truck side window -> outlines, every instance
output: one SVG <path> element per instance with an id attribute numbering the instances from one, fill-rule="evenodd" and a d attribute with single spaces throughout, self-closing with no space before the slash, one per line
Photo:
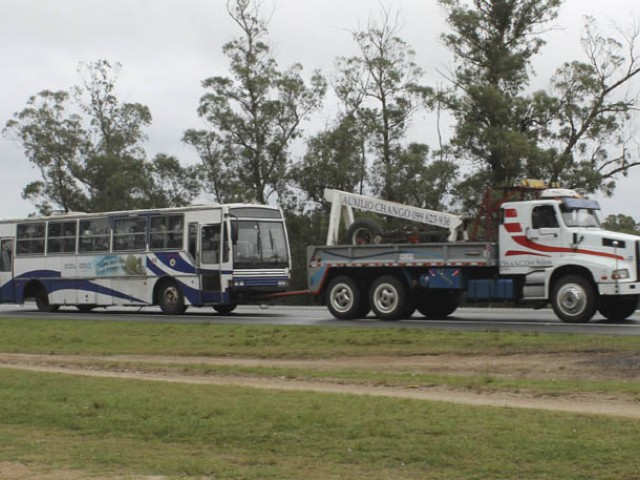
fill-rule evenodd
<path id="1" fill-rule="evenodd" d="M 554 207 L 551 205 L 544 205 L 542 206 L 538 206 L 533 209 L 532 216 L 532 229 L 549 228 L 558 228 L 559 226 Z"/>

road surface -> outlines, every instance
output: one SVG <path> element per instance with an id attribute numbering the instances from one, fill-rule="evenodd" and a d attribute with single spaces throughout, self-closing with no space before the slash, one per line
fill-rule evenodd
<path id="1" fill-rule="evenodd" d="M 416 314 L 410 319 L 393 322 L 381 321 L 372 316 L 360 320 L 348 321 L 336 320 L 324 307 L 240 306 L 231 315 L 218 315 L 210 308 L 190 308 L 184 315 L 178 316 L 163 315 L 157 307 L 116 307 L 105 309 L 98 309 L 89 313 L 82 313 L 73 307 L 61 308 L 57 313 L 39 313 L 32 303 L 23 306 L 9 305 L 0 305 L 0 316 L 12 318 L 37 318 L 122 321 L 230 324 L 260 324 L 339 327 L 440 329 L 467 331 L 506 331 L 528 333 L 566 333 L 624 335 L 631 336 L 640 335 L 640 311 L 627 320 L 613 323 L 597 315 L 589 324 L 566 324 L 559 321 L 550 309 L 533 310 L 529 309 L 499 308 L 460 308 L 446 320 L 427 320 Z"/>

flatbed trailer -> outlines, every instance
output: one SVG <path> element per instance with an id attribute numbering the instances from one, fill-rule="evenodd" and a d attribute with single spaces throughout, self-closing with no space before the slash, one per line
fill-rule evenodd
<path id="1" fill-rule="evenodd" d="M 512 284 L 512 280 L 495 283 L 494 288 L 488 286 L 489 279 L 498 275 L 498 247 L 496 243 L 480 242 L 460 243 L 316 246 L 308 247 L 309 292 L 323 299 L 331 313 L 338 319 L 352 319 L 366 315 L 372 307 L 379 319 L 394 320 L 410 316 L 417 308 L 425 317 L 436 318 L 447 316 L 457 308 L 461 291 L 471 288 L 475 299 L 508 299 L 496 286 Z M 367 297 L 367 292 L 371 292 L 371 298 Z"/>

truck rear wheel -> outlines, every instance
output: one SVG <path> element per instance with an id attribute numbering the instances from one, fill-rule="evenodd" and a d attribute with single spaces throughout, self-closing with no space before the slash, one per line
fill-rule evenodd
<path id="1" fill-rule="evenodd" d="M 606 296 L 600 298 L 600 304 L 598 308 L 599 313 L 609 320 L 624 320 L 634 313 L 638 307 L 640 299 L 640 295 L 626 295 L 622 296 Z"/>
<path id="2" fill-rule="evenodd" d="M 447 317 L 451 314 L 458 308 L 460 300 L 460 295 L 456 293 L 445 291 L 440 292 L 434 291 L 421 297 L 418 305 L 418 309 L 421 314 L 429 319 L 442 319 Z"/>
<path id="3" fill-rule="evenodd" d="M 407 316 L 407 308 L 408 294 L 402 282 L 398 279 L 392 276 L 383 276 L 374 281 L 370 289 L 370 305 L 378 319 L 385 320 L 397 320 Z"/>
<path id="4" fill-rule="evenodd" d="M 589 322 L 595 313 L 597 304 L 596 291 L 592 283 L 581 275 L 567 275 L 558 279 L 554 284 L 552 290 L 551 301 L 554 312 L 563 322 L 570 323 L 584 323 Z"/>
<path id="5" fill-rule="evenodd" d="M 332 315 L 336 318 L 342 320 L 348 320 L 365 316 L 369 309 L 368 304 L 356 280 L 346 275 L 341 275 L 330 281 L 327 290 L 326 301 L 327 307 Z"/>

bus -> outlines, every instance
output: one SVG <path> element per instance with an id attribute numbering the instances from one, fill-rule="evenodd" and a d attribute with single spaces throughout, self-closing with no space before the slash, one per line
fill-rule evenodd
<path id="1" fill-rule="evenodd" d="M 72 306 L 82 311 L 89 311 L 98 307 L 123 306 L 159 306 L 162 312 L 173 315 L 183 314 L 189 306 L 211 306 L 217 313 L 226 314 L 232 312 L 238 304 L 258 302 L 267 295 L 288 291 L 291 267 L 288 238 L 282 211 L 277 207 L 248 204 L 224 204 L 98 213 L 68 213 L 14 220 L 0 220 L 0 303 L 22 304 L 33 300 L 40 312 L 53 312 L 64 306 Z"/>

